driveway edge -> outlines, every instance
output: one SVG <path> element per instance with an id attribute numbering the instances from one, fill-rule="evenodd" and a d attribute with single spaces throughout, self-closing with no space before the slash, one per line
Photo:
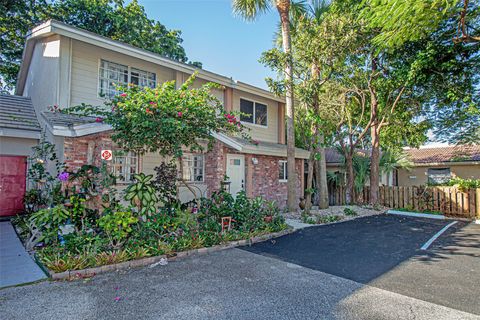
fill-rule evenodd
<path id="1" fill-rule="evenodd" d="M 233 248 L 250 245 L 280 237 L 295 232 L 296 230 L 290 228 L 278 232 L 254 237 L 247 239 L 234 241 L 223 244 L 210 247 L 206 247 L 179 252 L 172 256 L 164 255 L 144 258 L 136 260 L 127 261 L 115 264 L 108 265 L 78 270 L 71 270 L 59 273 L 54 272 L 49 270 L 42 265 L 46 269 L 48 270 L 49 275 L 52 280 L 72 280 L 92 277 L 98 274 L 114 271 L 124 270 L 151 265 L 156 263 L 163 259 L 167 259 L 168 262 L 170 262 L 185 258 L 189 256 L 207 254 Z"/>

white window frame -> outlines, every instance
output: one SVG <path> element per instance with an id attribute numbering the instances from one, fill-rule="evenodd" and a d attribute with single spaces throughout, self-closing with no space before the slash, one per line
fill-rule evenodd
<path id="1" fill-rule="evenodd" d="M 133 180 L 133 175 L 138 174 L 139 170 L 139 155 L 133 152 L 128 152 L 118 149 L 113 151 L 112 168 L 112 172 L 116 178 L 116 184 L 130 184 Z M 122 171 L 124 172 L 119 172 L 118 166 L 130 169 L 133 167 L 135 172 L 131 174 L 130 170 Z M 125 157 L 125 162 L 122 164 L 117 163 L 117 158 L 121 157 Z M 119 177 L 124 174 L 125 180 L 120 180 Z M 132 159 L 136 159 L 135 164 L 132 165 Z"/>
<path id="2" fill-rule="evenodd" d="M 252 122 L 245 121 L 241 121 L 241 123 L 246 124 L 251 126 L 255 126 L 263 128 L 268 128 L 268 111 L 269 107 L 268 104 L 263 102 L 243 97 L 240 97 L 239 104 L 239 110 L 241 113 L 241 100 L 245 100 L 253 103 L 253 107 Z M 266 125 L 258 124 L 256 122 L 256 103 L 267 106 L 266 107 Z"/>
<path id="3" fill-rule="evenodd" d="M 155 88 L 157 84 L 157 73 L 149 71 L 123 64 L 104 59 L 99 59 L 98 63 L 97 92 L 97 97 L 102 98 L 112 98 L 107 94 L 101 95 L 101 80 L 103 79 L 108 81 L 109 79 L 101 76 L 102 61 L 111 64 L 122 66 L 127 68 L 127 83 L 121 83 L 121 85 L 126 86 L 131 83 L 132 76 L 132 72 L 145 73 L 147 81 L 147 87 L 150 83 L 152 85 L 151 88 Z M 153 80 L 148 77 L 153 75 Z M 118 93 L 115 94 L 119 94 L 121 92 L 114 90 Z M 144 85 L 140 87 L 145 87 Z"/>
<path id="4" fill-rule="evenodd" d="M 287 160 L 279 160 L 279 171 L 278 176 L 279 178 L 279 182 L 287 182 L 288 180 L 288 169 Z M 282 165 L 284 169 L 283 174 L 284 172 L 283 177 L 280 177 L 281 169 Z"/>
<path id="5" fill-rule="evenodd" d="M 117 63 L 103 59 L 99 59 L 98 70 L 98 84 L 97 93 L 98 97 L 105 98 L 110 98 L 112 97 L 108 94 L 111 92 L 115 93 L 112 95 L 115 95 L 119 93 L 116 89 L 110 89 L 110 85 L 108 83 L 107 88 L 102 88 L 106 91 L 103 93 L 101 92 L 102 90 L 101 84 L 103 79 L 104 80 L 110 83 L 110 79 L 106 78 L 107 77 L 102 76 L 102 69 L 107 70 L 108 70 L 108 66 L 109 64 L 118 66 L 123 67 L 126 69 L 127 77 L 127 81 L 126 83 L 122 82 L 116 83 L 121 85 L 126 86 L 128 85 L 129 77 L 129 67 L 126 65 Z M 103 68 L 102 65 L 103 62 L 105 62 L 107 66 L 107 69 Z"/>
<path id="6" fill-rule="evenodd" d="M 185 182 L 194 183 L 203 183 L 205 180 L 205 158 L 204 154 L 198 153 L 187 153 L 182 156 L 183 168 L 183 178 Z M 197 169 L 202 169 L 201 180 L 195 180 L 194 181 L 195 177 L 194 170 Z M 195 157 L 200 157 L 202 162 L 202 166 L 200 167 L 194 167 Z M 188 178 L 187 180 L 186 173 L 187 175 L 187 170 L 192 170 L 192 171 L 188 173 Z M 193 165 L 190 167 L 189 163 Z"/>

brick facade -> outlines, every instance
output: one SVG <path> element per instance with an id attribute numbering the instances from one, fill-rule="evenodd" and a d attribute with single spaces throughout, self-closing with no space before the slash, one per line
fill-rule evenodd
<path id="1" fill-rule="evenodd" d="M 66 137 L 64 140 L 64 161 L 68 171 L 75 171 L 85 164 L 89 164 L 97 166 L 101 166 L 101 155 L 100 157 L 101 150 L 107 149 L 112 150 L 114 145 L 111 139 L 109 132 L 103 132 L 103 133 L 88 135 L 81 137 Z"/>
<path id="2" fill-rule="evenodd" d="M 272 156 L 245 154 L 245 182 L 247 195 L 251 197 L 260 196 L 269 201 L 275 201 L 281 209 L 286 206 L 287 194 L 287 182 L 279 182 L 279 160 L 285 160 L 285 158 Z M 64 161 L 68 171 L 76 171 L 84 164 L 91 164 L 97 166 L 101 166 L 101 159 L 100 154 L 102 149 L 114 149 L 114 144 L 111 139 L 109 131 L 102 133 L 73 138 L 65 138 L 64 143 Z M 207 196 L 220 189 L 226 170 L 226 158 L 227 154 L 240 154 L 239 152 L 228 147 L 223 143 L 216 141 L 212 150 L 205 154 L 205 183 L 208 189 Z M 296 162 L 297 180 L 297 194 L 299 198 L 303 196 L 303 160 L 297 158 Z M 142 172 L 142 162 L 139 158 L 139 171 Z M 257 158 L 258 164 L 253 164 L 252 158 Z M 111 166 L 111 161 L 106 163 Z"/>
<path id="3" fill-rule="evenodd" d="M 245 154 L 245 177 L 246 191 L 247 195 L 251 197 L 260 196 L 269 201 L 275 201 L 282 208 L 286 206 L 287 196 L 287 182 L 279 182 L 279 160 L 286 160 L 282 157 Z M 240 154 L 240 152 L 229 148 L 222 143 L 217 141 L 211 151 L 206 154 L 205 161 L 205 182 L 208 188 L 208 196 L 221 188 L 221 183 L 226 172 L 226 156 L 228 153 L 233 154 Z M 303 197 L 303 160 L 296 158 L 297 188 L 297 197 Z M 258 164 L 253 164 L 252 157 L 258 160 Z"/>

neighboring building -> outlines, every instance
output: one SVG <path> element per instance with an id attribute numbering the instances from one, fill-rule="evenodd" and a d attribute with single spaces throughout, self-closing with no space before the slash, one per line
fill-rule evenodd
<path id="1" fill-rule="evenodd" d="M 83 118 L 50 112 L 48 108 L 55 105 L 61 108 L 83 104 L 101 105 L 106 100 L 102 97 L 117 94 L 113 83 L 125 84 L 129 83 L 153 87 L 167 81 L 175 80 L 178 87 L 194 72 L 198 70 L 198 76 L 194 85 L 199 86 L 207 82 L 213 82 L 222 85 L 224 89 L 214 89 L 212 93 L 223 103 L 226 110 L 240 111 L 252 116 L 240 119 L 245 126 L 251 129 L 250 135 L 259 144 L 254 144 L 238 138 L 215 134 L 216 142 L 212 151 L 204 154 L 186 154 L 184 160 L 185 176 L 200 196 L 206 196 L 219 189 L 226 173 L 231 179 L 230 189 L 233 194 L 243 189 L 250 196 L 261 196 L 269 200 L 275 200 L 282 207 L 286 204 L 287 192 L 286 178 L 285 111 L 284 100 L 265 90 L 201 69 L 197 69 L 190 65 L 171 60 L 154 53 L 144 50 L 59 22 L 50 20 L 31 30 L 27 38 L 15 95 L 31 98 L 41 128 L 45 130 L 47 139 L 55 143 L 60 160 L 66 163 L 69 170 L 74 170 L 85 164 L 100 165 L 100 152 L 104 149 L 113 149 L 115 157 L 109 165 L 119 178 L 119 185 L 128 184 L 135 172 L 154 174 L 154 167 L 161 163 L 162 159 L 158 154 L 137 155 L 119 150 L 110 139 L 110 126 L 95 122 L 93 118 Z M 296 149 L 297 156 L 298 196 L 303 197 L 304 161 L 309 155 L 306 150 Z M 181 191 L 181 201 L 191 200 L 194 196 L 184 187 Z"/>
<path id="2" fill-rule="evenodd" d="M 31 154 L 33 146 L 37 145 L 40 137 L 40 127 L 30 98 L 18 96 L 0 95 L 0 216 L 6 216 L 14 214 L 23 209 L 23 199 L 26 187 L 27 157 Z"/>
<path id="3" fill-rule="evenodd" d="M 422 185 L 440 183 L 447 181 L 451 178 L 456 177 L 467 179 L 480 179 L 480 145 L 459 145 L 455 146 L 431 147 L 426 146 L 418 149 L 406 148 L 404 150 L 413 165 L 409 170 L 400 168 L 392 172 L 383 174 L 380 178 L 380 184 L 384 186 L 418 186 Z M 345 180 L 345 171 L 343 167 L 343 158 L 335 148 L 327 148 L 326 153 L 327 171 L 331 174 L 339 175 L 343 182 Z M 358 151 L 364 154 L 368 154 L 368 151 Z M 335 186 L 330 184 L 330 189 L 333 190 Z"/>
<path id="4" fill-rule="evenodd" d="M 480 179 L 480 145 L 459 145 L 457 146 L 433 147 L 422 147 L 419 149 L 405 149 L 405 151 L 413 163 L 413 167 L 411 170 L 399 169 L 397 172 L 398 186 L 415 186 L 424 185 L 428 183 L 439 183 L 447 181 L 451 178 L 456 177 L 467 179 Z"/>

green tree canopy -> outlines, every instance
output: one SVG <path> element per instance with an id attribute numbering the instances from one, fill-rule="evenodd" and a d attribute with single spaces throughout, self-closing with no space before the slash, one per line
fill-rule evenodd
<path id="1" fill-rule="evenodd" d="M 5 0 L 0 3 L 0 90 L 5 91 L 12 89 L 15 85 L 17 75 L 21 61 L 26 34 L 30 28 L 43 21 L 54 19 L 131 45 L 157 53 L 166 57 L 183 62 L 189 62 L 182 44 L 181 32 L 177 30 L 169 30 L 164 25 L 157 21 L 149 19 L 143 7 L 135 0 L 125 4 L 123 0 L 58 0 L 54 1 L 38 0 Z M 190 62 L 197 67 L 202 67 L 200 62 Z"/>

